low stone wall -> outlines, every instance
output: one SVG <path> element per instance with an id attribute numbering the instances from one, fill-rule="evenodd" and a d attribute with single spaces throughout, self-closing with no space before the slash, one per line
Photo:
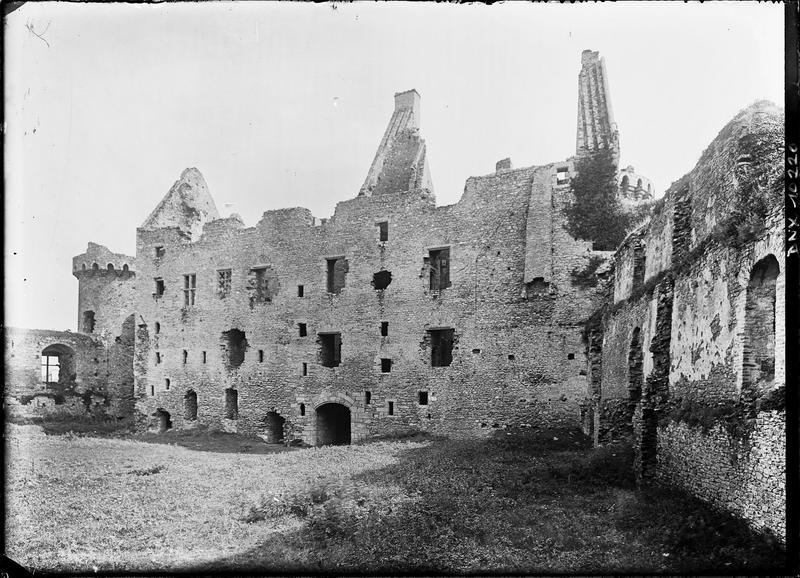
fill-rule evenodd
<path id="1" fill-rule="evenodd" d="M 749 436 L 737 440 L 721 425 L 715 425 L 707 433 L 698 427 L 692 428 L 682 422 L 669 422 L 659 427 L 656 477 L 659 482 L 680 487 L 712 504 L 742 517 L 756 530 L 768 530 L 785 542 L 786 537 L 785 518 L 786 501 L 785 484 L 785 411 L 760 412 L 751 427 Z"/>

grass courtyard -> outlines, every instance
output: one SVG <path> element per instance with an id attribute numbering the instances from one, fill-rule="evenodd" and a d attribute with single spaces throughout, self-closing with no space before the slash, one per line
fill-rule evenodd
<path id="1" fill-rule="evenodd" d="M 225 569 L 279 572 L 578 573 L 767 573 L 780 571 L 785 552 L 772 539 L 750 533 L 743 523 L 683 494 L 662 490 L 636 491 L 630 472 L 631 451 L 623 446 L 592 449 L 578 431 L 499 431 L 489 440 L 410 439 L 344 446 L 261 453 L 249 443 L 201 443 L 204 434 L 169 433 L 146 441 L 64 433 L 46 436 L 40 426 L 8 424 L 6 440 L 6 555 L 29 569 L 72 572 L 171 571 L 213 572 Z"/>

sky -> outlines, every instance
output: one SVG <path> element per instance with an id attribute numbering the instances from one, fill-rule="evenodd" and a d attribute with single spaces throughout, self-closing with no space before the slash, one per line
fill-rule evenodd
<path id="1" fill-rule="evenodd" d="M 76 331 L 78 281 L 71 275 L 71 260 L 94 241 L 118 253 L 134 255 L 136 229 L 187 167 L 199 168 L 223 216 L 238 213 L 252 227 L 266 210 L 303 205 L 318 217 L 332 216 L 336 202 L 356 197 L 393 110 L 393 93 L 415 88 L 422 96 L 421 123 L 438 205 L 458 203 L 467 177 L 492 173 L 497 160 L 510 156 L 515 168 L 558 161 L 574 154 L 581 50 L 595 49 L 605 58 L 613 110 L 620 133 L 621 161 L 650 178 L 658 195 L 694 166 L 705 147 L 738 111 L 760 98 L 783 105 L 783 5 L 745 2 L 682 3 L 638 2 L 555 4 L 508 3 L 498 4 L 367 3 L 327 4 L 224 2 L 160 4 L 101 4 L 41 2 L 25 4 L 5 18 L 5 317 L 7 326 Z"/>

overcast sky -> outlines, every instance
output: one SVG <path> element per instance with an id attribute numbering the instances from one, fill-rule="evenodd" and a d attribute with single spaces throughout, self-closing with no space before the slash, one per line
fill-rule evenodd
<path id="1" fill-rule="evenodd" d="M 438 205 L 458 202 L 468 176 L 492 173 L 496 161 L 510 155 L 515 168 L 563 160 L 574 153 L 577 110 L 577 80 L 582 49 L 598 50 L 606 60 L 613 108 L 621 136 L 622 162 L 649 176 L 659 194 L 694 165 L 703 150 L 736 112 L 759 98 L 783 104 L 783 5 L 744 2 L 676 3 L 527 4 L 473 5 L 380 3 L 323 5 L 230 2 L 133 5 L 119 4 L 37 3 L 23 5 L 6 19 L 6 273 L 6 323 L 17 327 L 77 329 L 77 281 L 71 274 L 71 257 L 84 252 L 89 240 L 133 256 L 136 230 L 186 167 L 197 167 L 204 175 L 222 215 L 238 212 L 251 227 L 267 209 L 306 206 L 319 218 L 332 215 L 336 202 L 356 196 L 393 109 L 393 93 L 416 87 L 422 96 L 422 124 Z"/>

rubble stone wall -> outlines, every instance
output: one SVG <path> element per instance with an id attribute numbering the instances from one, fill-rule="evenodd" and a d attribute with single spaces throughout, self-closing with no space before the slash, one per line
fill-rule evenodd
<path id="1" fill-rule="evenodd" d="M 285 418 L 286 438 L 315 443 L 315 408 L 333 396 L 344 396 L 351 413 L 353 440 L 414 429 L 454 435 L 473 435 L 515 423 L 579 425 L 579 401 L 586 387 L 586 359 L 581 341 L 581 324 L 598 302 L 597 290 L 572 286 L 572 270 L 584 267 L 591 255 L 590 244 L 572 239 L 564 230 L 561 209 L 569 200 L 569 186 L 556 183 L 556 164 L 469 178 L 460 203 L 437 208 L 431 192 L 421 189 L 359 197 L 338 203 L 334 217 L 320 223 L 304 208 L 269 211 L 255 227 L 247 228 L 236 217 L 206 223 L 201 239 L 193 243 L 178 228 L 140 229 L 137 235 L 137 334 L 135 366 L 137 406 L 142 421 L 155 427 L 157 409 L 168 411 L 175 427 L 192 427 L 195 423 L 257 434 L 264 431 L 266 414 L 273 411 Z M 449 367 L 432 367 L 430 329 L 454 329 L 453 361 Z M 450 286 L 437 291 L 430 289 L 429 250 L 447 247 L 450 252 Z M 222 333 L 233 328 L 245 332 L 247 345 L 244 362 L 239 367 L 226 367 Z M 250 300 L 247 277 L 256 265 L 273 271 L 271 299 L 262 303 Z M 534 252 L 544 256 L 552 272 L 548 282 L 533 289 L 524 282 L 526 256 Z M 323 367 L 319 333 L 341 334 L 341 364 L 336 367 Z M 327 262 L 332 257 L 348 261 L 344 288 L 337 294 L 326 293 Z M 544 211 L 551 213 L 548 237 L 533 240 L 528 234 L 528 219 Z M 238 420 L 223 419 L 225 389 L 238 390 Z M 197 420 L 184 420 L 184 399 L 190 389 L 197 394 Z M 196 274 L 195 304 L 186 307 L 184 275 Z M 391 271 L 391 283 L 382 291 L 372 287 L 374 273 Z M 231 270 L 230 293 L 221 297 L 217 271 Z M 389 240 L 379 241 L 379 222 L 388 222 Z M 155 297 L 155 277 L 164 279 L 165 295 Z M 391 371 L 381 372 L 381 359 L 391 359 Z M 165 247 L 164 257 L 154 258 L 156 245 Z M 420 405 L 420 391 L 428 393 L 428 405 Z M 388 335 L 381 336 L 381 323 L 388 322 Z M 300 323 L 306 324 L 307 336 L 299 336 Z"/>

